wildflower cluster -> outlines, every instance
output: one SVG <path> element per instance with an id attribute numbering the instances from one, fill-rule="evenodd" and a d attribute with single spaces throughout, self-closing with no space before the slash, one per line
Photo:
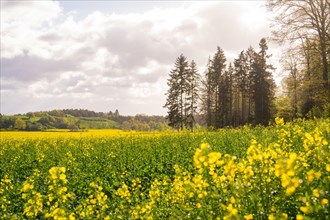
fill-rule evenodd
<path id="1" fill-rule="evenodd" d="M 1 210 L 3 210 L 4 215 L 1 217 L 6 218 L 7 218 L 14 214 L 12 208 L 12 204 L 11 200 L 13 188 L 13 184 L 11 180 L 6 174 L 1 180 L 0 183 L 0 206 Z"/>
<path id="2" fill-rule="evenodd" d="M 22 199 L 26 200 L 26 202 L 24 205 L 24 213 L 27 217 L 31 217 L 35 218 L 39 216 L 43 213 L 43 196 L 38 192 L 36 190 L 34 185 L 35 181 L 34 179 L 40 175 L 40 174 L 39 170 L 34 170 L 34 174 L 25 181 L 21 190 L 22 192 Z"/>
<path id="3" fill-rule="evenodd" d="M 295 191 L 298 186 L 299 188 L 300 183 L 304 180 L 298 179 L 295 175 L 297 171 L 297 166 L 296 162 L 297 158 L 297 154 L 295 153 L 289 153 L 289 158 L 279 159 L 275 165 L 275 175 L 281 179 L 281 183 L 282 187 L 286 189 L 286 194 L 287 196 L 291 196 Z"/>
<path id="4" fill-rule="evenodd" d="M 45 215 L 46 219 L 51 217 L 55 219 L 67 218 L 74 219 L 74 214 L 69 212 L 68 201 L 69 200 L 74 197 L 74 195 L 68 191 L 67 185 L 68 181 L 66 177 L 66 168 L 64 167 L 52 167 L 49 171 L 50 177 L 48 181 L 48 190 L 46 198 L 46 203 L 48 207 L 47 213 Z"/>
<path id="5" fill-rule="evenodd" d="M 80 205 L 76 208 L 75 212 L 76 212 L 79 218 L 88 218 L 88 219 L 92 218 L 97 219 L 106 218 L 107 216 L 106 212 L 108 208 L 107 201 L 107 195 L 102 191 L 103 187 L 94 182 L 89 183 L 88 197 L 82 201 Z"/>

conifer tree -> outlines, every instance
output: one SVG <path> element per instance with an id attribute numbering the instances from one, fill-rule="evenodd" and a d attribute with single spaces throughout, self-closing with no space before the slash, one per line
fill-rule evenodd
<path id="1" fill-rule="evenodd" d="M 166 103 L 164 107 L 168 107 L 168 113 L 167 117 L 170 126 L 179 130 L 184 128 L 185 123 L 186 119 L 185 114 L 185 99 L 187 88 L 187 77 L 189 73 L 189 65 L 186 57 L 182 53 L 176 60 L 173 68 L 169 75 L 170 77 L 168 80 L 167 84 L 169 87 L 167 94 L 167 98 Z"/>
<path id="2" fill-rule="evenodd" d="M 218 128 L 223 127 L 224 122 L 224 115 L 225 115 L 223 103 L 225 102 L 225 96 L 222 94 L 223 92 L 224 83 L 223 76 L 226 70 L 226 58 L 224 54 L 224 51 L 219 47 L 217 47 L 217 50 L 211 62 L 211 80 L 212 78 L 211 84 L 213 88 L 215 91 L 215 106 L 214 110 L 215 120 L 215 127 Z"/>
<path id="3" fill-rule="evenodd" d="M 239 124 L 244 124 L 247 122 L 248 114 L 247 116 L 246 102 L 248 94 L 247 92 L 248 86 L 248 79 L 249 69 L 247 57 L 246 52 L 242 51 L 237 59 L 236 58 L 234 62 L 235 72 L 235 77 L 237 96 L 237 101 L 236 99 L 237 105 L 237 112 L 241 112 L 239 113 L 241 114 L 237 115 Z"/>
<path id="4" fill-rule="evenodd" d="M 247 123 L 254 123 L 255 121 L 255 115 L 254 111 L 255 107 L 254 98 L 254 81 L 253 79 L 254 77 L 252 69 L 255 58 L 256 60 L 257 54 L 254 49 L 250 46 L 247 50 L 246 52 L 247 64 L 248 73 L 247 80 L 247 88 L 248 104 L 247 115 L 248 115 L 247 119 Z"/>
<path id="5" fill-rule="evenodd" d="M 275 84 L 272 75 L 271 71 L 275 69 L 271 65 L 267 63 L 267 59 L 270 57 L 267 53 L 268 47 L 265 39 L 263 38 L 259 42 L 260 51 L 255 55 L 254 60 L 252 64 L 252 68 L 250 73 L 251 75 L 253 86 L 254 111 L 255 115 L 254 116 L 256 124 L 260 124 L 267 125 L 272 116 L 271 112 L 273 105 Z"/>
<path id="6" fill-rule="evenodd" d="M 225 72 L 222 78 L 223 85 L 222 90 L 222 101 L 221 105 L 223 110 L 223 122 L 222 126 L 231 126 L 232 124 L 232 101 L 233 103 L 232 96 L 232 91 L 233 77 L 233 73 L 234 71 L 231 63 L 230 63 L 228 68 Z"/>
<path id="7" fill-rule="evenodd" d="M 197 68 L 196 64 L 194 60 L 192 60 L 189 67 L 189 71 L 187 73 L 187 77 L 186 84 L 187 82 L 186 89 L 186 96 L 185 109 L 186 115 L 185 113 L 186 121 L 185 119 L 186 125 L 186 127 L 191 130 L 193 130 L 195 125 L 195 117 L 197 110 L 198 93 L 199 91 L 198 86 L 199 88 L 199 77 Z"/>
<path id="8" fill-rule="evenodd" d="M 226 63 L 225 65 L 226 59 L 223 50 L 219 47 L 217 47 L 217 50 L 212 59 L 210 59 L 208 64 L 203 83 L 203 93 L 202 102 L 205 107 L 201 109 L 203 109 L 206 120 L 207 127 L 212 128 L 218 128 L 223 127 L 224 123 L 225 110 L 224 108 L 224 102 L 226 102 L 226 98 L 223 94 L 223 90 L 225 82 L 224 80 L 224 76 L 226 69 Z"/>
<path id="9" fill-rule="evenodd" d="M 203 79 L 201 81 L 201 98 L 200 96 L 201 102 L 201 106 L 200 108 L 206 122 L 206 126 L 210 128 L 210 127 L 214 126 L 214 117 L 213 111 L 215 99 L 214 98 L 214 86 L 212 83 L 212 76 L 211 61 L 210 56 L 209 58 Z"/>

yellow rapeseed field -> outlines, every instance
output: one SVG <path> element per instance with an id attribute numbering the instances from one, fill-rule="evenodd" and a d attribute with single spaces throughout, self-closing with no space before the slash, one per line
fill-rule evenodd
<path id="1" fill-rule="evenodd" d="M 115 129 L 93 130 L 79 131 L 73 132 L 68 130 L 62 129 L 54 129 L 47 131 L 39 131 L 33 132 L 25 131 L 4 131 L 0 132 L 0 139 L 13 139 L 11 140 L 18 139 L 43 139 L 48 138 L 46 139 L 57 138 L 83 138 L 104 137 L 113 137 L 138 136 L 157 136 L 167 134 L 164 132 L 151 132 L 153 131 L 148 132 L 126 131 Z M 167 131 L 168 134 L 172 133 L 171 131 Z"/>
<path id="2" fill-rule="evenodd" d="M 253 128 L 248 126 L 237 129 L 223 129 L 216 132 L 163 132 L 153 133 L 125 132 L 117 130 L 78 132 L 38 132 L 34 133 L 12 132 L 1 132 L 0 199 L 0 218 L 37 219 L 41 218 L 62 219 L 270 219 L 329 219 L 330 213 L 330 119 L 308 121 L 300 120 L 290 123 L 286 123 L 278 117 L 274 126 Z"/>

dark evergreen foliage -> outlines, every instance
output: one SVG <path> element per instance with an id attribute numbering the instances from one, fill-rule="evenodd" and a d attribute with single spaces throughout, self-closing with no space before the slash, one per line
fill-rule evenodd
<path id="1" fill-rule="evenodd" d="M 196 111 L 197 106 L 198 88 L 198 75 L 196 65 L 193 60 L 189 66 L 189 64 L 186 57 L 182 53 L 176 60 L 173 68 L 169 75 L 169 78 L 167 84 L 169 88 L 167 94 L 167 99 L 164 107 L 168 108 L 168 113 L 167 118 L 170 126 L 178 130 L 183 130 L 181 129 L 187 128 L 193 130 L 195 122 L 194 115 Z"/>
<path id="2" fill-rule="evenodd" d="M 202 102 L 201 110 L 208 127 L 213 128 L 220 128 L 230 126 L 239 126 L 247 123 L 254 124 L 260 124 L 267 125 L 272 118 L 275 84 L 272 75 L 273 67 L 266 62 L 269 57 L 267 53 L 268 47 L 265 39 L 261 39 L 259 46 L 260 50 L 257 54 L 251 46 L 248 50 L 240 53 L 238 58 L 234 60 L 234 64 L 230 64 L 226 69 L 226 59 L 223 51 L 218 47 L 213 59 L 209 61 L 202 84 L 201 104 Z"/>

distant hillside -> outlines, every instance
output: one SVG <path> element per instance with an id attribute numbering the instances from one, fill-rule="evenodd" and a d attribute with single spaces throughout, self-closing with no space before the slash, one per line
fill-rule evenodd
<path id="1" fill-rule="evenodd" d="M 101 112 L 96 112 L 84 109 L 65 109 L 61 110 L 57 110 L 33 112 L 29 112 L 25 114 L 19 114 L 10 116 L 8 115 L 0 115 L 0 130 L 18 130 L 35 131 L 51 129 L 69 129 L 73 131 L 84 129 L 112 129 L 135 130 L 141 131 L 162 130 L 168 129 L 167 120 L 162 116 L 149 116 L 145 115 L 127 116 L 120 115 L 119 111 L 105 113 Z"/>

